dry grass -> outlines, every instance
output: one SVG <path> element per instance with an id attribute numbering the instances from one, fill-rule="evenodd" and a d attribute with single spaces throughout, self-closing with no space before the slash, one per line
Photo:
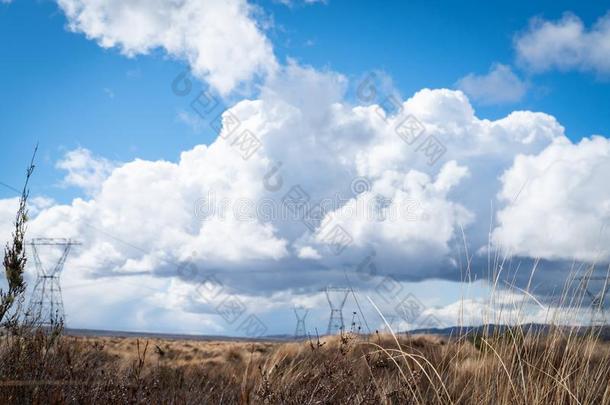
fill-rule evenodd
<path id="1" fill-rule="evenodd" d="M 369 337 L 350 335 L 326 337 L 318 341 L 286 343 L 256 342 L 210 342 L 154 339 L 71 337 L 39 333 L 4 336 L 0 348 L 0 402 L 7 403 L 158 403 L 380 404 L 610 404 L 610 345 L 591 337 L 576 336 L 566 329 L 557 329 L 546 335 L 539 334 L 525 335 L 520 328 L 499 334 L 447 340 L 433 336 L 410 336 L 374 335 Z"/>
<path id="2" fill-rule="evenodd" d="M 41 330 L 23 321 L 22 305 L 25 286 L 22 278 L 26 260 L 23 248 L 27 218 L 28 181 L 34 168 L 33 159 L 27 171 L 12 239 L 5 249 L 4 266 L 9 289 L 0 293 L 0 324 L 3 328 L 0 338 L 0 403 L 21 404 L 107 403 L 220 404 L 448 404 L 610 404 L 610 345 L 602 342 L 593 334 L 579 335 L 576 329 L 554 327 L 545 332 L 528 332 L 523 328 L 515 327 L 498 332 L 490 331 L 474 336 L 461 336 L 448 340 L 433 336 L 357 335 L 348 334 L 295 343 L 174 341 L 156 339 L 142 340 L 130 338 L 82 338 L 63 336 L 59 325 L 51 330 Z M 499 279 L 501 266 L 494 266 L 494 291 Z M 469 266 L 465 278 L 470 280 Z"/>

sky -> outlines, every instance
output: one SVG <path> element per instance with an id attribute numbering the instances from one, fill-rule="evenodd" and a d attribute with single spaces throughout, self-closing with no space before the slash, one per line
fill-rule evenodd
<path id="1" fill-rule="evenodd" d="M 528 307 L 526 320 L 545 321 L 554 308 L 568 275 L 588 269 L 603 275 L 609 261 L 607 224 L 610 217 L 610 196 L 606 179 L 610 171 L 610 2 L 540 1 L 536 2 L 430 1 L 389 2 L 290 0 L 256 1 L 138 0 L 0 1 L 0 237 L 9 240 L 18 190 L 34 145 L 40 144 L 32 186 L 30 237 L 70 237 L 84 242 L 72 251 L 61 280 L 69 327 L 236 335 L 293 333 L 295 305 L 309 308 L 308 331 L 327 329 L 329 308 L 323 288 L 352 286 L 343 316 L 347 325 L 357 313 L 357 323 L 370 328 L 383 327 L 379 311 L 403 328 L 512 319 L 515 305 Z M 488 277 L 494 270 L 502 275 L 494 304 L 490 303 Z M 296 196 L 310 200 L 296 210 L 287 203 Z M 226 318 L 231 303 L 244 310 Z M 302 216 L 322 206 L 321 214 Z M 52 262 L 55 251 L 42 258 Z M 36 274 L 30 262 L 29 280 Z"/>

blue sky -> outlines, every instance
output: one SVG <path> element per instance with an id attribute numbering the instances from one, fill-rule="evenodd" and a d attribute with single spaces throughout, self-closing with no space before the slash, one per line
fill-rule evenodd
<path id="1" fill-rule="evenodd" d="M 377 297 L 391 313 L 410 291 L 425 304 L 425 313 L 453 324 L 465 291 L 465 306 L 478 323 L 488 306 L 486 282 L 462 283 L 467 262 L 472 278 L 484 279 L 494 264 L 506 263 L 505 278 L 524 288 L 533 265 L 541 260 L 534 282 L 540 302 L 552 306 L 572 263 L 605 266 L 610 260 L 610 195 L 606 185 L 610 169 L 610 13 L 610 2 L 417 1 L 397 2 L 269 0 L 181 1 L 157 0 L 158 10 L 135 0 L 0 1 L 0 182 L 18 188 L 34 144 L 40 144 L 36 173 L 31 184 L 33 200 L 31 234 L 74 237 L 84 241 L 67 266 L 65 297 L 72 327 L 204 333 L 243 334 L 235 324 L 228 324 L 197 292 L 200 285 L 176 273 L 176 263 L 193 263 L 201 272 L 217 275 L 232 297 L 238 297 L 275 333 L 286 333 L 292 305 L 309 305 L 313 323 L 323 329 L 327 314 L 323 286 L 340 284 L 373 253 L 377 276 L 354 281 L 364 296 Z M 232 206 L 269 201 L 280 205 L 292 185 L 301 185 L 314 200 L 350 193 L 350 202 L 332 212 L 353 241 L 339 255 L 326 252 L 327 243 L 290 218 L 232 220 L 199 205 L 217 198 Z M 227 122 L 219 137 L 210 126 L 212 115 L 198 119 L 192 106 L 193 96 L 206 89 L 220 103 L 213 114 L 230 113 L 262 141 L 254 156 L 236 156 Z M 404 111 L 445 148 L 438 161 L 425 163 L 420 147 L 398 134 Z M 340 213 L 361 203 L 372 203 L 376 209 L 416 207 L 407 219 L 342 218 Z M 15 191 L 0 185 L 0 237 L 9 237 Z M 379 98 L 365 103 L 358 96 L 358 87 L 374 71 Z M 186 97 L 172 91 L 177 75 L 188 70 L 194 87 Z M 387 95 L 395 95 L 403 112 L 380 115 L 376 106 Z M 280 191 L 264 186 L 270 165 L 282 162 Z M 404 287 L 391 301 L 378 294 L 387 275 Z M 529 320 L 542 321 L 547 309 L 530 301 Z M 520 292 L 504 291 L 506 300 L 527 301 Z M 365 184 L 365 193 L 354 193 L 355 179 Z M 388 205 L 378 208 L 382 196 Z M 418 326 L 407 320 L 403 327 Z"/>

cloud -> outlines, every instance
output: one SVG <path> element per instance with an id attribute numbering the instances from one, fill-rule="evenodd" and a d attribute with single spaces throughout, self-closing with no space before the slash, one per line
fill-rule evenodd
<path id="1" fill-rule="evenodd" d="M 567 12 L 559 21 L 547 21 L 537 18 L 532 20 L 529 29 L 515 38 L 515 44 L 518 60 L 521 64 L 535 72 L 542 72 L 557 69 L 562 71 L 577 70 L 594 72 L 602 76 L 607 76 L 610 72 L 610 60 L 608 56 L 610 52 L 610 13 L 600 17 L 594 25 L 587 29 L 579 17 Z"/>
<path id="2" fill-rule="evenodd" d="M 527 84 L 520 79 L 512 70 L 509 66 L 501 64 L 494 64 L 486 75 L 480 75 L 470 74 L 460 79 L 457 83 L 457 87 L 469 96 L 473 100 L 485 105 L 493 104 L 512 103 L 522 100 L 527 90 Z"/>
<path id="3" fill-rule="evenodd" d="M 29 237 L 73 237 L 84 243 L 73 251 L 64 278 L 69 318 L 81 326 L 98 327 L 89 302 L 96 301 L 108 308 L 102 321 L 124 329 L 231 332 L 216 311 L 226 294 L 237 298 L 256 314 L 281 311 L 291 304 L 326 305 L 320 289 L 330 285 L 345 285 L 347 274 L 356 288 L 370 293 L 387 274 L 398 281 L 461 280 L 466 265 L 475 277 L 486 274 L 485 253 L 497 249 L 509 257 L 548 259 L 550 271 L 539 271 L 544 277 L 563 268 L 564 260 L 608 261 L 606 224 L 610 205 L 604 182 L 610 165 L 607 138 L 590 137 L 574 145 L 554 117 L 540 112 L 517 111 L 495 121 L 478 118 L 468 97 L 484 105 L 519 101 L 528 87 L 507 65 L 495 64 L 486 75 L 468 75 L 457 82 L 461 90 L 423 89 L 404 100 L 389 88 L 389 79 L 384 77 L 364 106 L 347 102 L 348 79 L 338 73 L 301 66 L 292 61 L 280 67 L 262 27 L 266 23 L 256 7 L 244 1 L 142 0 L 58 0 L 72 31 L 81 32 L 104 48 L 117 48 L 128 57 L 162 50 L 170 57 L 187 61 L 194 75 L 225 95 L 258 77 L 265 78 L 258 97 L 237 102 L 224 112 L 219 137 L 208 145 L 198 145 L 182 153 L 176 162 L 143 160 L 115 163 L 81 148 L 68 152 L 56 166 L 68 172 L 63 182 L 83 189 L 85 196 L 63 205 L 40 197 L 31 199 Z M 589 30 L 572 14 L 557 22 L 536 21 L 515 42 L 520 62 L 534 71 L 579 69 L 607 73 L 608 15 Z M 0 200 L 0 238 L 8 240 L 17 199 Z M 287 209 L 286 201 L 296 192 L 306 197 L 318 216 L 305 218 Z M 430 306 L 425 312 L 454 324 L 461 307 L 451 302 L 447 305 Z M 223 296 L 210 298 L 201 279 L 213 276 L 223 284 Z M 466 311 L 477 316 L 490 306 L 485 299 L 467 298 Z M 177 117 L 196 129 L 211 124 L 183 110 Z M 243 135 L 252 134 L 260 147 L 244 156 Z M 331 237 L 339 229 L 347 241 L 339 250 Z M 395 111 L 388 111 L 389 94 L 396 100 Z M 465 265 L 463 249 L 471 249 Z M 395 308 L 387 302 L 383 311 Z"/>
<path id="4" fill-rule="evenodd" d="M 423 316 L 432 316 L 443 326 L 453 325 L 476 326 L 490 324 L 503 324 L 516 325 L 532 323 L 544 324 L 548 323 L 574 325 L 582 324 L 588 315 L 585 310 L 579 311 L 556 307 L 542 307 L 526 295 L 503 290 L 496 293 L 492 300 L 488 297 L 466 298 L 444 306 L 429 308 L 424 311 Z M 402 322 L 401 327 L 406 329 L 414 326 Z"/>
<path id="5" fill-rule="evenodd" d="M 68 171 L 63 181 L 63 185 L 79 187 L 84 190 L 89 194 L 94 194 L 99 190 L 114 168 L 115 164 L 104 158 L 95 156 L 86 148 L 79 148 L 66 152 L 63 158 L 57 162 L 56 168 Z"/>
<path id="6" fill-rule="evenodd" d="M 517 112 L 497 121 L 479 120 L 465 95 L 461 91 L 423 89 L 402 103 L 403 115 L 386 116 L 377 105 L 355 106 L 344 102 L 345 79 L 340 75 L 291 64 L 269 81 L 258 100 L 242 100 L 225 112 L 225 121 L 231 115 L 241 124 L 236 131 L 227 125 L 211 145 L 200 145 L 182 153 L 178 162 L 136 160 L 113 167 L 82 149 L 69 153 L 58 166 L 68 170 L 67 181 L 91 191 L 89 200 L 77 199 L 70 204 L 54 206 L 40 212 L 31 223 L 32 235 L 51 235 L 83 238 L 85 243 L 74 260 L 92 276 L 151 273 L 161 277 L 175 276 L 177 265 L 189 259 L 203 271 L 218 271 L 228 284 L 256 294 L 299 287 L 308 279 L 313 290 L 338 279 L 346 265 L 353 268 L 374 249 L 378 266 L 400 278 L 417 280 L 433 277 L 459 278 L 455 246 L 461 243 L 461 228 L 465 228 L 476 247 L 487 245 L 488 201 L 500 191 L 500 175 L 512 166 L 514 155 L 539 153 L 556 138 L 563 137 L 563 129 L 554 118 L 541 113 Z M 309 228 L 301 221 L 286 215 L 284 200 L 297 185 L 308 195 L 312 204 L 326 204 L 322 217 Z M 417 117 L 426 128 L 419 142 L 407 143 L 396 131 L 406 117 Z M 262 146 L 248 159 L 244 159 L 234 141 L 246 129 L 257 136 Z M 338 226 L 349 234 L 351 243 L 337 256 L 328 233 Z M 421 144 L 437 139 L 447 151 L 431 166 Z M 267 187 L 265 180 L 272 166 L 280 163 L 281 189 Z M 226 208 L 210 211 L 210 204 Z M 259 275 L 255 278 L 243 276 L 244 272 Z"/>
<path id="7" fill-rule="evenodd" d="M 305 5 L 322 4 L 327 5 L 329 0 L 274 0 L 274 2 L 290 7 L 294 7 L 300 5 Z"/>
<path id="8" fill-rule="evenodd" d="M 319 259 L 322 257 L 319 252 L 316 251 L 316 250 L 309 246 L 305 246 L 305 247 L 300 248 L 298 252 L 298 257 L 302 259 Z"/>
<path id="9" fill-rule="evenodd" d="M 2 221 L 0 221 L 0 235 L 2 235 L 2 242 L 8 242 L 10 235 L 14 228 L 15 215 L 17 211 L 19 202 L 19 197 L 14 197 L 16 198 L 0 199 L 0 218 L 2 218 Z"/>
<path id="10" fill-rule="evenodd" d="M 194 113 L 184 110 L 182 110 L 177 112 L 177 121 L 182 123 L 189 127 L 193 133 L 201 133 L 206 126 L 204 122 Z"/>
<path id="11" fill-rule="evenodd" d="M 17 197 L 12 198 L 0 199 L 0 233 L 2 245 L 4 247 L 4 242 L 8 241 L 9 238 L 14 229 L 15 216 L 19 205 L 19 198 Z M 42 211 L 55 205 L 54 201 L 50 199 L 42 197 L 34 197 L 29 199 L 29 215 L 35 217 Z"/>
<path id="12" fill-rule="evenodd" d="M 499 198 L 508 204 L 498 214 L 498 225 L 493 234 L 493 241 L 512 255 L 516 255 L 552 259 L 579 260 L 590 262 L 606 261 L 610 260 L 610 233 L 608 227 L 610 223 L 610 191 L 607 186 L 607 180 L 610 175 L 610 140 L 598 136 L 584 139 L 575 144 L 564 138 L 557 139 L 540 153 L 533 155 L 518 155 L 512 167 L 503 174 Z"/>
<path id="13" fill-rule="evenodd" d="M 289 63 L 268 79 L 258 98 L 239 101 L 224 112 L 224 125 L 215 141 L 184 151 L 176 162 L 141 160 L 108 165 L 84 149 L 68 153 L 61 163 L 73 185 L 92 186 L 87 198 L 77 198 L 70 203 L 43 207 L 31 217 L 29 236 L 72 237 L 84 241 L 72 254 L 66 276 L 72 283 L 114 280 L 141 284 L 150 279 L 156 295 L 147 302 L 152 307 L 124 313 L 123 325 L 133 316 L 141 325 L 151 325 L 140 317 L 166 317 L 171 308 L 183 307 L 183 318 L 193 321 L 189 314 L 201 312 L 206 323 L 219 319 L 211 302 L 200 302 L 202 277 L 213 275 L 234 295 L 255 308 L 275 309 L 315 294 L 328 285 L 344 285 L 346 272 L 356 288 L 366 292 L 376 288 L 379 278 L 389 274 L 401 282 L 436 279 L 461 280 L 464 268 L 464 233 L 472 258 L 470 271 L 477 277 L 486 275 L 487 263 L 483 256 L 490 237 L 490 202 L 498 213 L 492 228 L 492 248 L 527 258 L 593 260 L 590 231 L 607 217 L 603 180 L 609 163 L 607 140 L 595 136 L 573 145 L 556 119 L 545 113 L 518 111 L 496 120 L 479 119 L 464 92 L 445 89 L 422 89 L 400 103 L 399 112 L 387 115 L 378 104 L 385 100 L 381 88 L 371 105 L 355 105 L 346 101 L 347 80 L 342 75 Z M 318 214 L 304 219 L 285 208 L 295 192 L 306 196 Z M 245 132 L 255 136 L 261 146 L 245 156 L 239 141 Z M 338 229 L 347 233 L 349 242 L 338 251 L 330 235 Z M 430 163 L 430 142 L 445 151 Z M 117 300 L 135 300 L 126 287 Z M 526 178 L 532 180 L 517 199 L 513 200 Z M 566 160 L 547 168 L 553 161 Z"/>
<path id="14" fill-rule="evenodd" d="M 212 0 L 208 1 L 186 0 L 156 0 L 152 1 L 132 0 L 56 0 L 68 19 L 68 27 L 75 32 L 81 32 L 104 48 L 119 48 L 122 53 L 128 56 L 148 54 L 159 47 L 170 56 L 187 62 L 196 76 L 207 81 L 222 94 L 227 94 L 242 83 L 250 81 L 257 75 L 264 75 L 274 70 L 277 64 L 271 45 L 255 19 L 257 10 L 244 0 Z"/>
<path id="15" fill-rule="evenodd" d="M 113 90 L 109 88 L 103 88 L 103 92 L 105 93 L 108 98 L 113 99 L 115 98 L 115 94 Z"/>

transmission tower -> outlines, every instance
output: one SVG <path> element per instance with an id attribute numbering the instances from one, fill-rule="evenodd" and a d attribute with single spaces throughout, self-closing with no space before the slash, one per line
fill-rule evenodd
<path id="1" fill-rule="evenodd" d="M 342 311 L 343 308 L 350 290 L 346 288 L 338 288 L 328 287 L 324 290 L 331 309 L 327 333 L 328 335 L 344 330 L 344 323 Z"/>
<path id="2" fill-rule="evenodd" d="M 305 319 L 309 311 L 309 310 L 303 307 L 299 306 L 300 307 L 294 306 L 294 312 L 297 319 L 297 323 L 295 333 L 295 338 L 298 339 L 305 338 L 307 335 L 305 324 Z"/>
<path id="3" fill-rule="evenodd" d="M 31 321 L 41 326 L 53 326 L 63 321 L 65 317 L 60 281 L 60 276 L 71 247 L 80 243 L 70 239 L 58 238 L 37 238 L 31 240 L 28 244 L 32 249 L 37 275 L 29 305 L 27 315 Z M 63 249 L 57 263 L 51 268 L 47 268 L 43 265 L 39 255 L 39 248 L 43 246 L 48 247 L 59 247 Z"/>
<path id="4" fill-rule="evenodd" d="M 584 276 L 582 277 L 577 277 L 576 280 L 581 280 L 581 287 L 590 299 L 591 320 L 590 318 L 591 326 L 605 326 L 608 322 L 605 305 L 605 297 L 608 291 L 608 277 L 595 276 L 597 277 L 589 276 Z M 601 291 L 595 294 L 590 291 L 588 284 L 591 281 L 604 281 L 604 283 Z"/>
<path id="5" fill-rule="evenodd" d="M 361 331 L 362 327 L 358 313 L 355 311 L 353 311 L 350 331 L 353 333 L 358 333 L 358 335 Z"/>

